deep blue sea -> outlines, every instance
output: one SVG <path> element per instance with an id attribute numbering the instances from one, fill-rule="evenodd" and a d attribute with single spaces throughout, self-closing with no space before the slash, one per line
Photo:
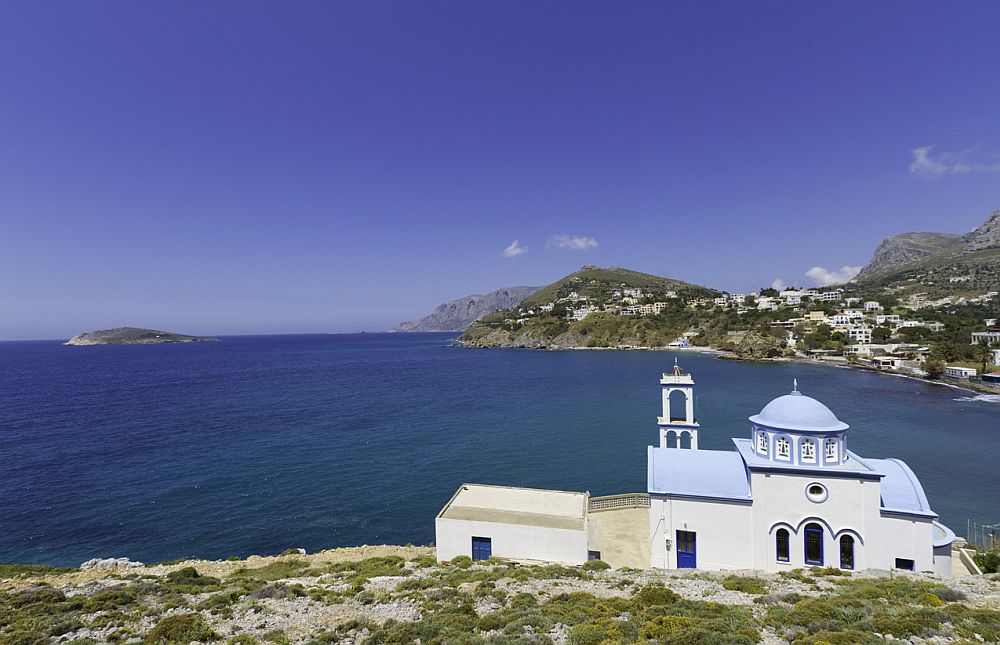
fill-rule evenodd
<path id="1" fill-rule="evenodd" d="M 127 556 L 147 563 L 185 557 L 215 558 L 364 544 L 433 542 L 435 514 L 463 481 L 590 491 L 594 495 L 645 490 L 646 446 L 657 441 L 656 417 L 660 412 L 659 374 L 672 368 L 675 354 L 665 352 L 478 350 L 450 347 L 450 334 L 358 334 L 227 337 L 218 343 L 148 346 L 65 347 L 58 341 L 0 342 L 0 561 L 74 565 L 93 557 Z M 862 456 L 903 458 L 915 470 L 941 520 L 963 535 L 968 521 L 1000 522 L 1000 403 L 964 391 L 901 378 L 827 366 L 738 363 L 687 352 L 679 354 L 681 365 L 695 376 L 701 448 L 732 449 L 731 436 L 748 436 L 747 418 L 798 380 L 801 391 L 826 403 L 851 428 L 848 445 Z"/>

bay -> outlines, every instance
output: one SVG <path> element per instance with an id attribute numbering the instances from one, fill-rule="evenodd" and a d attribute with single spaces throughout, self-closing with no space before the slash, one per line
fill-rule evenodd
<path id="1" fill-rule="evenodd" d="M 455 334 L 348 334 L 228 337 L 217 343 L 146 346 L 64 347 L 58 341 L 0 342 L 0 561 L 74 565 L 93 557 L 123 556 L 149 562 L 188 557 L 218 558 L 275 553 L 290 547 L 317 549 L 364 544 L 432 543 L 435 515 L 463 481 L 589 491 L 595 495 L 645 490 L 646 446 L 657 441 L 656 417 L 660 412 L 659 374 L 672 368 L 675 356 L 694 377 L 701 449 L 732 449 L 731 438 L 749 436 L 748 417 L 798 382 L 801 391 L 822 401 L 850 426 L 849 447 L 863 457 L 898 457 L 907 462 L 921 480 L 934 510 L 961 536 L 968 521 L 1000 522 L 1000 402 L 962 390 L 879 374 L 820 365 L 738 363 L 691 352 L 478 350 L 451 347 Z"/>

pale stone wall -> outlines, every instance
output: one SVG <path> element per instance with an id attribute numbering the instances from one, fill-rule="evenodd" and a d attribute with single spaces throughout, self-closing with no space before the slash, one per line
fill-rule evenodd
<path id="1" fill-rule="evenodd" d="M 589 550 L 601 552 L 601 559 L 616 569 L 626 567 L 641 569 L 648 568 L 650 563 L 650 543 L 649 508 L 622 508 L 597 511 L 591 511 L 588 516 Z"/>

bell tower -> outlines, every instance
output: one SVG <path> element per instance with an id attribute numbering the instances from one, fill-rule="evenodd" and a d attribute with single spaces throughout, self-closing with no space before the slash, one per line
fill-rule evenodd
<path id="1" fill-rule="evenodd" d="M 675 357 L 675 364 L 672 372 L 663 374 L 661 380 L 663 413 L 657 420 L 659 428 L 660 448 L 682 448 L 682 439 L 686 433 L 690 441 L 690 449 L 697 450 L 699 424 L 695 418 L 694 407 L 694 382 L 692 376 L 681 369 Z M 674 392 L 682 392 L 683 400 L 678 396 L 671 397 Z M 674 439 L 674 446 L 669 445 L 671 439 Z"/>

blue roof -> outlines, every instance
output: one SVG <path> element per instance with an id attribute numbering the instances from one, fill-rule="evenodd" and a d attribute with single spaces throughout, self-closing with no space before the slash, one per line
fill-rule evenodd
<path id="1" fill-rule="evenodd" d="M 817 400 L 795 391 L 790 394 L 778 397 L 766 405 L 759 414 L 749 417 L 752 423 L 776 429 L 813 432 L 838 431 L 846 430 L 850 427 L 841 421 L 823 404 Z"/>
<path id="2" fill-rule="evenodd" d="M 936 517 L 930 506 L 919 480 L 909 467 L 903 461 L 896 459 L 865 459 L 864 461 L 883 475 L 880 488 L 882 509 L 891 512 L 897 512 L 930 516 Z"/>
<path id="3" fill-rule="evenodd" d="M 740 453 L 732 451 L 693 450 L 670 448 L 662 448 L 650 446 L 648 450 L 648 493 L 745 501 L 751 501 L 748 473 Z"/>

